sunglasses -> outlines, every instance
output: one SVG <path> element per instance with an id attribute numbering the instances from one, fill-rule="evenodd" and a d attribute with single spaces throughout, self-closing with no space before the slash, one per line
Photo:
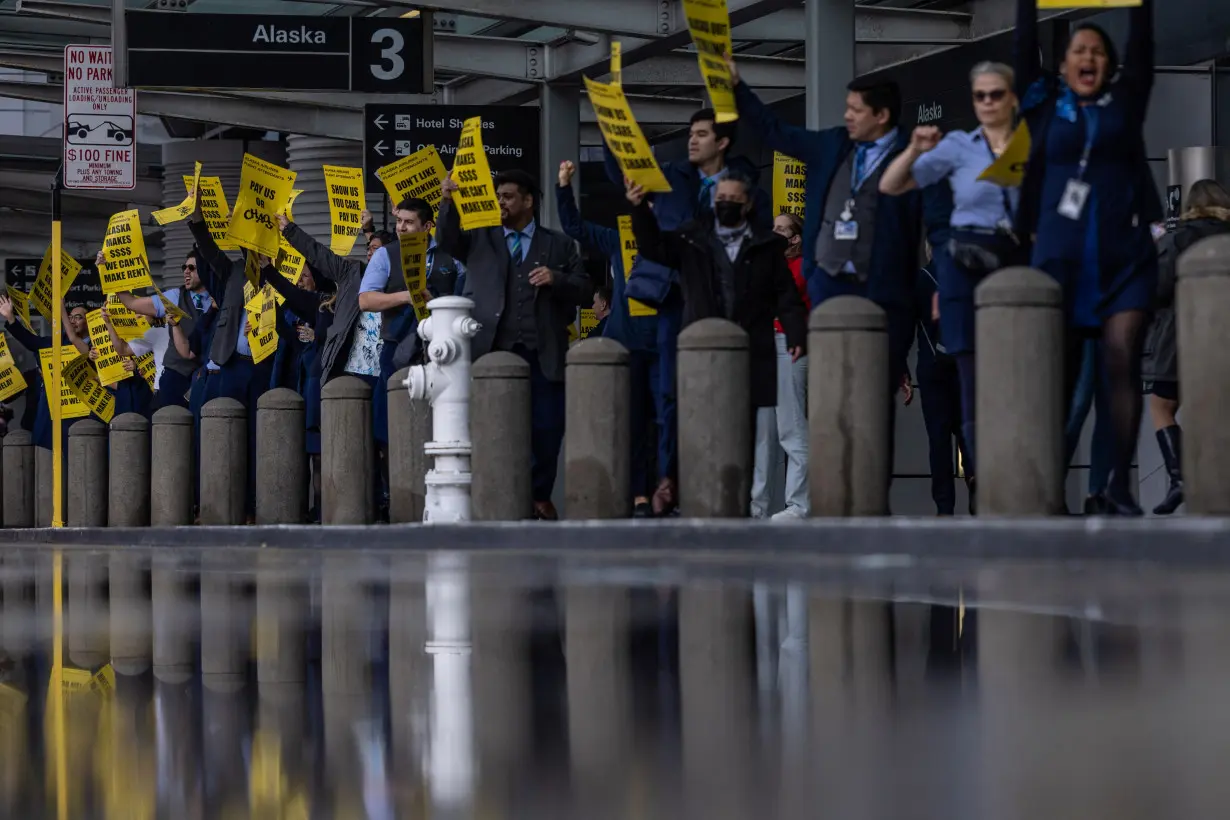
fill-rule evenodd
<path id="1" fill-rule="evenodd" d="M 1008 93 L 1006 89 L 997 89 L 990 91 L 977 90 L 973 92 L 973 97 L 975 101 L 980 103 L 988 101 L 993 102 L 999 102 L 1003 100 Z"/>
<path id="2" fill-rule="evenodd" d="M 187 264 L 182 265 L 182 271 L 187 272 L 195 272 L 197 269 L 195 265 Z"/>

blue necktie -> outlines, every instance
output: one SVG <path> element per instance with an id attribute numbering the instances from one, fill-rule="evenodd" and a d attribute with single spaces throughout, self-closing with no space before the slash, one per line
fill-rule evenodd
<path id="1" fill-rule="evenodd" d="M 523 256 L 522 253 L 522 232 L 515 232 L 511 234 L 511 242 L 510 253 L 512 260 L 515 265 L 521 264 Z"/>
<path id="2" fill-rule="evenodd" d="M 698 199 L 698 203 L 703 210 L 711 208 L 712 204 L 712 190 L 716 183 L 713 179 L 709 178 L 703 179 Z"/>
<path id="3" fill-rule="evenodd" d="M 855 181 L 854 186 L 856 190 L 860 188 L 865 179 L 866 167 L 866 162 L 869 151 L 873 143 L 861 142 L 856 145 L 856 153 L 854 173 L 855 173 Z"/>

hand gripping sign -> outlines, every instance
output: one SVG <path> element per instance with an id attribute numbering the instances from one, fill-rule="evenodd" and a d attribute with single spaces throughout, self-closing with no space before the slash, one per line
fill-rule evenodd
<path id="1" fill-rule="evenodd" d="M 683 7 L 690 34 L 697 52 L 698 63 L 713 105 L 717 122 L 721 123 L 732 122 L 738 119 L 734 96 L 733 84 L 729 69 L 723 57 L 732 51 L 730 23 L 726 0 L 683 0 Z"/>
<path id="2" fill-rule="evenodd" d="M 164 226 L 187 218 L 196 208 L 197 195 L 200 189 L 200 177 L 202 166 L 201 162 L 195 162 L 194 174 L 186 197 L 179 205 L 159 210 L 152 213 L 153 218 L 157 224 Z"/>
<path id="3" fill-rule="evenodd" d="M 211 235 L 220 250 L 228 251 L 235 250 L 237 246 L 227 238 L 230 219 L 230 209 L 223 190 L 220 178 L 201 176 L 196 182 L 202 217 L 208 226 Z M 183 179 L 186 190 L 191 191 L 194 183 L 194 177 L 185 175 Z"/>
<path id="4" fill-rule="evenodd" d="M 361 168 L 324 165 L 323 170 L 331 218 L 330 251 L 339 256 L 349 256 L 361 231 L 361 213 L 365 208 L 364 174 Z"/>
<path id="5" fill-rule="evenodd" d="M 442 197 L 442 183 L 446 174 L 436 146 L 427 146 L 415 152 L 377 170 L 376 175 L 381 181 L 394 207 L 406 198 L 421 198 L 430 205 L 437 214 Z"/>
<path id="6" fill-rule="evenodd" d="M 458 210 L 463 231 L 486 227 L 498 227 L 501 223 L 501 213 L 495 193 L 494 182 L 481 138 L 482 124 L 481 117 L 472 117 L 464 122 L 455 156 L 453 168 L 453 181 L 459 186 L 453 195 L 454 204 Z"/>
<path id="7" fill-rule="evenodd" d="M 277 221 L 279 210 L 284 208 L 289 200 L 297 173 L 260 159 L 250 154 L 244 154 L 240 186 L 226 237 L 240 247 L 274 259 L 278 252 L 280 233 Z"/>
<path id="8" fill-rule="evenodd" d="M 584 79 L 590 101 L 607 145 L 616 158 L 625 177 L 640 185 L 648 192 L 667 192 L 672 189 L 655 160 L 649 145 L 631 111 L 621 87 L 597 82 L 585 77 Z"/>

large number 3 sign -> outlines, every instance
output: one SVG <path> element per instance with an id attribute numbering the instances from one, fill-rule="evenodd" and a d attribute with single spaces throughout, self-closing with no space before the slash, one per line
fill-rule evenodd
<path id="1" fill-rule="evenodd" d="M 430 66 L 426 65 L 426 56 L 430 50 L 424 47 L 424 28 L 430 36 L 430 28 L 423 18 L 351 18 L 351 90 L 381 93 L 430 93 L 432 83 Z"/>
<path id="2" fill-rule="evenodd" d="M 373 76 L 379 80 L 388 81 L 398 80 L 403 74 L 405 69 L 405 62 L 402 55 L 405 45 L 405 40 L 401 32 L 391 28 L 380 28 L 371 35 L 371 43 L 377 46 L 380 50 L 379 55 L 381 62 L 370 64 L 370 70 Z"/>

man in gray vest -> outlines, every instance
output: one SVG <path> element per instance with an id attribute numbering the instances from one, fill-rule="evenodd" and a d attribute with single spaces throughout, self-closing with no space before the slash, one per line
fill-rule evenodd
<path id="1" fill-rule="evenodd" d="M 463 231 L 452 197 L 458 186 L 450 174 L 444 183 L 437 238 L 440 248 L 467 266 L 463 294 L 475 302 L 474 316 L 483 326 L 471 345 L 474 360 L 493 350 L 513 352 L 526 360 L 531 369 L 532 457 L 531 478 L 535 517 L 550 521 L 559 517 L 551 500 L 565 425 L 564 377 L 569 325 L 575 322 L 577 309 L 592 304 L 593 285 L 583 267 L 578 244 L 560 233 L 540 226 L 535 218 L 539 187 L 525 171 L 511 171 L 497 175 L 494 179 L 502 226 Z"/>

